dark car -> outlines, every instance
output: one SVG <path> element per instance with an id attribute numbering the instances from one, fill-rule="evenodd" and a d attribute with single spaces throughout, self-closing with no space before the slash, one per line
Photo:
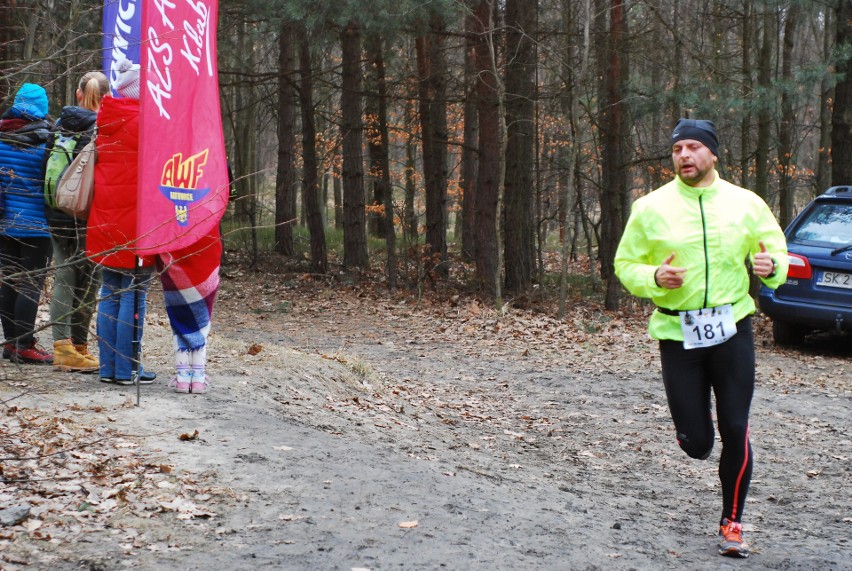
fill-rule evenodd
<path id="1" fill-rule="evenodd" d="M 801 343 L 806 333 L 816 330 L 852 331 L 852 186 L 835 186 L 811 202 L 790 224 L 785 231 L 788 247 L 790 266 L 786 282 L 774 291 L 764 286 L 759 292 L 759 306 L 773 321 L 773 336 L 776 343 L 788 345 Z"/>

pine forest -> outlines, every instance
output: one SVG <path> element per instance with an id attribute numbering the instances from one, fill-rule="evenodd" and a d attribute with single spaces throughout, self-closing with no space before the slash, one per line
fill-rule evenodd
<path id="1" fill-rule="evenodd" d="M 580 289 L 596 293 L 608 309 L 617 309 L 625 296 L 612 271 L 612 260 L 633 200 L 672 179 L 669 133 L 679 117 L 711 119 L 720 137 L 719 171 L 723 178 L 754 191 L 769 203 L 783 228 L 811 198 L 829 187 L 852 182 L 852 80 L 850 76 L 852 4 L 849 0 L 343 0 L 335 3 L 298 0 L 226 0 L 219 5 L 218 54 L 222 117 L 233 183 L 231 205 L 222 226 L 228 249 L 247 253 L 255 262 L 269 252 L 304 262 L 309 273 L 379 271 L 389 287 L 418 287 L 452 279 L 498 300 L 537 291 L 565 298 Z M 101 4 L 90 0 L 3 0 L 0 6 L 0 105 L 5 109 L 17 86 L 28 80 L 47 86 L 53 116 L 70 101 L 80 75 L 101 65 Z"/>

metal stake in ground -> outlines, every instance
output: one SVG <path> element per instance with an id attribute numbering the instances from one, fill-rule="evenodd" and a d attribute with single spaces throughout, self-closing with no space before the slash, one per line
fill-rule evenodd
<path id="1" fill-rule="evenodd" d="M 140 386 L 141 352 L 141 341 L 139 331 L 140 327 L 139 320 L 139 308 L 140 304 L 139 295 L 139 271 L 142 261 L 140 257 L 136 255 L 131 286 L 133 290 L 134 300 L 133 316 L 132 339 L 132 362 L 131 379 L 136 388 L 136 406 L 140 406 L 141 393 Z"/>

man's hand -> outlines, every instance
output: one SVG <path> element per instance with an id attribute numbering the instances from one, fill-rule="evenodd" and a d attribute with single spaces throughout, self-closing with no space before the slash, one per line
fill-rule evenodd
<path id="1" fill-rule="evenodd" d="M 774 271 L 775 267 L 775 263 L 768 252 L 764 244 L 761 240 L 759 243 L 760 248 L 760 252 L 754 255 L 752 265 L 754 274 L 762 278 L 768 278 Z"/>
<path id="2" fill-rule="evenodd" d="M 672 266 L 671 263 L 677 254 L 673 251 L 669 257 L 664 260 L 662 264 L 656 271 L 654 276 L 657 286 L 668 289 L 676 289 L 681 287 L 684 281 L 683 277 L 686 271 L 686 268 Z"/>

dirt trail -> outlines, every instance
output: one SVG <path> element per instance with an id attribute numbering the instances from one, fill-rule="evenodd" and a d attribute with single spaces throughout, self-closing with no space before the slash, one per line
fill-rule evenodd
<path id="1" fill-rule="evenodd" d="M 852 377 L 848 339 L 823 338 L 800 352 L 775 351 L 759 321 L 758 387 L 751 420 L 756 463 L 744 525 L 754 553 L 745 563 L 716 556 L 714 532 L 720 506 L 717 475 L 718 447 L 707 462 L 692 461 L 676 448 L 662 390 L 655 348 L 642 332 L 642 318 L 616 319 L 588 310 L 564 322 L 512 309 L 503 317 L 470 301 L 420 308 L 410 299 L 301 286 L 291 289 L 250 276 L 223 281 L 209 363 L 215 389 L 204 397 L 175 395 L 162 382 L 143 388 L 142 407 L 134 407 L 135 389 L 103 385 L 89 377 L 29 373 L 38 391 L 15 402 L 42 410 L 73 405 L 76 422 L 107 426 L 138 443 L 135 453 L 172 466 L 170 473 L 144 476 L 156 493 L 179 493 L 196 507 L 196 514 L 119 504 L 106 526 L 82 527 L 66 540 L 35 540 L 21 532 L 0 544 L 0 567 L 12 569 L 342 569 L 733 569 L 852 569 Z M 170 352 L 167 325 L 154 294 L 146 332 L 147 367 L 166 371 Z M 12 501 L 0 488 L 1 508 Z M 197 439 L 179 440 L 197 430 Z"/>

